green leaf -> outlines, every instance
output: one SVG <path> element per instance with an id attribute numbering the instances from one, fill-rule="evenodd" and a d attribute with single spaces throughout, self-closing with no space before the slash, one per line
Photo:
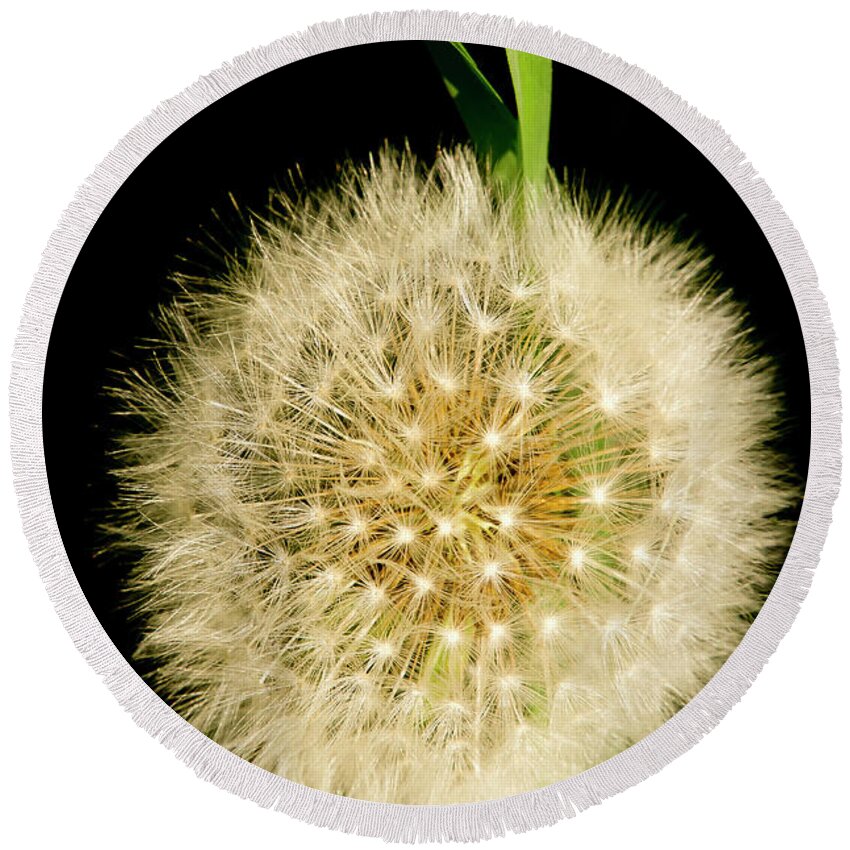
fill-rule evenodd
<path id="1" fill-rule="evenodd" d="M 509 184 L 519 179 L 519 134 L 518 123 L 492 85 L 485 77 L 464 45 L 457 42 L 430 42 L 429 47 L 447 88 L 468 130 L 473 143 L 482 158 L 490 161 L 493 175 L 499 180 Z"/>
<path id="2" fill-rule="evenodd" d="M 550 59 L 507 48 L 506 52 L 516 96 L 519 131 L 519 151 L 522 174 L 529 185 L 538 186 L 545 184 L 548 166 L 548 157 L 552 86 L 552 65 Z"/>

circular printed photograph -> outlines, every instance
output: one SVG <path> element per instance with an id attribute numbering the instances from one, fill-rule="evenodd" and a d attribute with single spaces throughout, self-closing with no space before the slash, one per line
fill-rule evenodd
<path id="1" fill-rule="evenodd" d="M 538 789 L 598 765 L 655 731 L 693 698 L 724 664 L 757 616 L 783 564 L 801 507 L 809 455 L 810 399 L 805 347 L 794 303 L 774 252 L 744 202 L 704 155 L 650 109 L 593 76 L 527 53 L 467 43 L 399 41 L 344 48 L 286 65 L 222 97 L 173 132 L 135 169 L 100 216 L 73 267 L 53 326 L 44 381 L 43 436 L 50 490 L 64 546 L 82 589 L 111 641 L 156 694 L 207 737 L 258 767 L 316 789 L 363 800 L 415 804 L 483 801 Z"/>

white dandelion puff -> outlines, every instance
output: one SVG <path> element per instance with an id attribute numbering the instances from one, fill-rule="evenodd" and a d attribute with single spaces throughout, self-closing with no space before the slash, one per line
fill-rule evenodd
<path id="1" fill-rule="evenodd" d="M 714 280 L 705 256 L 671 232 L 631 218 L 624 204 L 593 210 L 553 181 L 518 211 L 518 198 L 496 196 L 470 150 L 442 151 L 433 170 L 386 151 L 369 169 L 345 169 L 338 189 L 284 204 L 285 212 L 256 230 L 248 259 L 221 280 L 183 296 L 162 313 L 167 356 L 146 378 L 131 377 L 119 391 L 123 404 L 145 420 L 125 441 L 118 475 L 124 493 L 123 538 L 141 553 L 130 587 L 143 607 L 144 635 L 138 650 L 154 687 L 182 716 L 224 747 L 272 772 L 334 793 L 404 803 L 454 803 L 528 791 L 604 761 L 658 726 L 702 687 L 739 643 L 790 532 L 776 515 L 796 497 L 768 443 L 781 418 L 768 366 L 752 353 L 741 310 L 728 298 L 705 297 Z"/>

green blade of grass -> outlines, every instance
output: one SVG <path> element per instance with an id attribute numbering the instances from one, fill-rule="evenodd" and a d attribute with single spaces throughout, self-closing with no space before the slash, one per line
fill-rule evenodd
<path id="1" fill-rule="evenodd" d="M 519 180 L 519 136 L 518 123 L 494 88 L 481 71 L 463 44 L 456 42 L 430 42 L 429 46 L 447 89 L 455 104 L 477 150 L 482 157 L 490 162 L 493 176 L 507 184 Z"/>
<path id="2" fill-rule="evenodd" d="M 518 117 L 518 147 L 523 177 L 529 186 L 539 186 L 545 183 L 547 173 L 551 108 L 552 80 L 552 65 L 550 59 L 507 48 L 506 51 L 516 97 Z"/>

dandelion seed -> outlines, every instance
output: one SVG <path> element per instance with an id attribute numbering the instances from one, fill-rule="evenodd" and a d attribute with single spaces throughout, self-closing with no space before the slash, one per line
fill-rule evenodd
<path id="1" fill-rule="evenodd" d="M 492 644 L 500 644 L 508 637 L 508 629 L 504 624 L 498 623 L 493 623 L 489 629 L 489 639 Z"/>
<path id="2" fill-rule="evenodd" d="M 403 492 L 405 488 L 405 483 L 404 478 L 400 475 L 395 473 L 391 473 L 386 476 L 384 487 L 385 494 L 388 496 L 394 496 Z"/>
<path id="3" fill-rule="evenodd" d="M 415 586 L 419 595 L 424 596 L 430 593 L 434 590 L 434 582 L 426 576 L 422 575 L 416 575 L 413 579 L 414 586 Z"/>
<path id="4" fill-rule="evenodd" d="M 501 528 L 506 531 L 515 528 L 518 523 L 518 513 L 516 509 L 512 507 L 504 507 L 495 511 L 496 518 Z"/>
<path id="5" fill-rule="evenodd" d="M 603 625 L 602 630 L 603 638 L 606 643 L 609 643 L 618 638 L 624 634 L 624 625 L 623 620 L 616 618 L 612 618 Z"/>
<path id="6" fill-rule="evenodd" d="M 646 547 L 639 545 L 632 548 L 632 557 L 635 562 L 639 564 L 646 564 L 650 559 Z"/>
<path id="7" fill-rule="evenodd" d="M 562 343 L 571 344 L 577 341 L 577 335 L 575 330 L 571 324 L 567 322 L 555 322 L 553 329 L 553 335 Z"/>
<path id="8" fill-rule="evenodd" d="M 496 561 L 488 561 L 482 566 L 481 571 L 484 578 L 490 581 L 498 579 L 502 572 L 502 565 Z"/>
<path id="9" fill-rule="evenodd" d="M 349 535 L 353 537 L 359 537 L 365 534 L 368 530 L 368 524 L 365 518 L 359 515 L 354 515 L 349 521 L 346 527 Z"/>
<path id="10" fill-rule="evenodd" d="M 652 606 L 649 613 L 649 621 L 652 632 L 656 637 L 662 637 L 675 622 L 675 617 L 666 605 L 659 603 Z"/>
<path id="11" fill-rule="evenodd" d="M 545 637 L 551 637 L 557 633 L 559 626 L 559 619 L 555 616 L 549 616 L 544 618 L 542 625 L 542 632 Z"/>
<path id="12" fill-rule="evenodd" d="M 379 641 L 374 644 L 373 653 L 373 659 L 380 661 L 385 661 L 391 659 L 395 654 L 396 650 L 393 644 L 388 641 Z"/>
<path id="13" fill-rule="evenodd" d="M 454 521 L 450 518 L 443 517 L 437 520 L 436 525 L 437 535 L 443 538 L 447 538 L 455 536 L 457 532 L 457 529 Z"/>
<path id="14" fill-rule="evenodd" d="M 662 460 L 666 455 L 665 446 L 657 440 L 650 440 L 647 447 L 647 453 L 650 460 L 655 461 Z"/>
<path id="15" fill-rule="evenodd" d="M 416 536 L 415 530 L 406 526 L 400 526 L 395 530 L 394 539 L 395 543 L 400 546 L 408 546 L 415 540 Z"/>
<path id="16" fill-rule="evenodd" d="M 479 313 L 474 320 L 474 326 L 480 336 L 487 337 L 497 332 L 499 327 L 499 323 L 497 319 L 484 313 Z"/>
<path id="17" fill-rule="evenodd" d="M 327 522 L 328 516 L 328 512 L 321 504 L 315 504 L 308 507 L 305 514 L 305 518 L 308 523 L 314 526 L 320 526 Z"/>
<path id="18" fill-rule="evenodd" d="M 527 405 L 535 400 L 535 396 L 534 383 L 529 375 L 520 375 L 513 383 L 511 389 L 514 398 L 520 405 Z"/>
<path id="19" fill-rule="evenodd" d="M 608 489 L 605 485 L 597 484 L 592 487 L 590 491 L 590 498 L 593 504 L 600 506 L 605 504 L 608 500 Z"/>
<path id="20" fill-rule="evenodd" d="M 425 433 L 423 428 L 417 423 L 412 423 L 400 429 L 403 437 L 406 441 L 412 444 L 418 444 L 424 439 Z"/>
<path id="21" fill-rule="evenodd" d="M 496 450 L 501 446 L 504 438 L 499 431 L 492 429 L 488 429 L 484 434 L 482 441 L 487 448 L 491 450 Z"/>
<path id="22" fill-rule="evenodd" d="M 509 287 L 509 292 L 513 300 L 517 302 L 523 302 L 529 297 L 530 291 L 530 287 L 523 283 L 518 282 Z"/>
<path id="23" fill-rule="evenodd" d="M 599 400 L 599 405 L 604 412 L 611 414 L 617 411 L 621 401 L 620 394 L 611 387 L 606 386 L 601 389 Z"/>
<path id="24" fill-rule="evenodd" d="M 450 396 L 455 394 L 460 388 L 460 382 L 457 377 L 447 372 L 439 372 L 434 375 L 434 381 L 444 394 Z"/>
<path id="25" fill-rule="evenodd" d="M 512 675 L 508 675 L 500 678 L 498 683 L 500 688 L 503 692 L 512 692 L 518 690 L 522 684 L 521 680 L 516 676 Z"/>
<path id="26" fill-rule="evenodd" d="M 379 462 L 380 456 L 377 450 L 371 446 L 362 446 L 358 453 L 360 461 L 363 467 L 367 469 L 374 468 Z"/>
<path id="27" fill-rule="evenodd" d="M 585 563 L 586 554 L 584 550 L 580 548 L 574 548 L 570 554 L 570 563 L 574 571 L 579 571 L 584 567 Z"/>
<path id="28" fill-rule="evenodd" d="M 381 389 L 381 394 L 392 401 L 399 401 L 403 399 L 405 395 L 405 385 L 400 379 L 394 379 L 394 380 L 383 385 Z"/>

